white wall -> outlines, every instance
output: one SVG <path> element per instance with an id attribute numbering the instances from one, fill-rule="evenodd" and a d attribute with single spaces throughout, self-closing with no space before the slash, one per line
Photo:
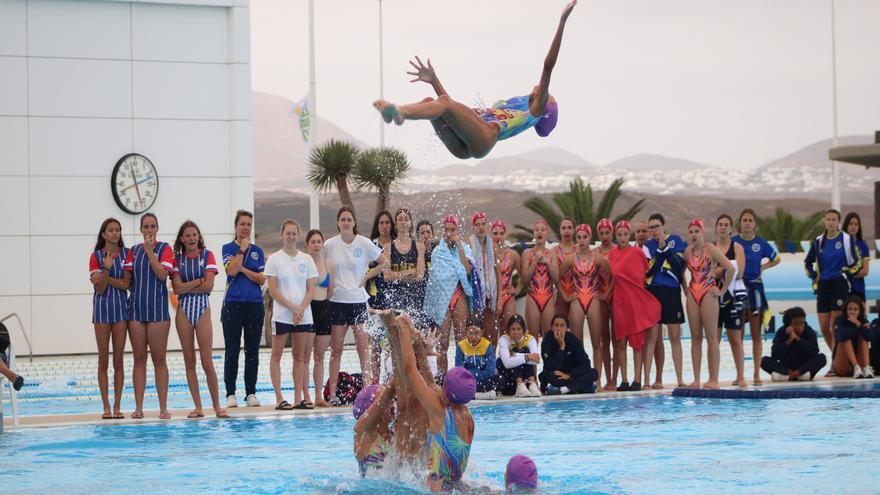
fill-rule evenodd
<path id="1" fill-rule="evenodd" d="M 209 246 L 219 257 L 221 246 L 231 238 L 234 212 L 239 208 L 253 209 L 250 92 L 249 8 L 247 0 L 113 1 L 49 0 L 0 0 L 0 207 L 6 222 L 0 233 L 0 252 L 5 265 L 0 280 L 0 318 L 16 311 L 21 317 L 36 354 L 83 353 L 95 351 L 91 314 L 91 293 L 87 264 L 101 222 L 110 215 L 121 220 L 127 245 L 135 243 L 138 219 L 119 210 L 112 198 L 109 177 L 116 162 L 123 155 L 134 151 L 152 159 L 160 178 L 159 196 L 153 208 L 160 221 L 160 239 L 171 243 L 181 222 L 189 217 L 199 224 Z M 225 277 L 220 276 L 212 300 L 216 348 L 223 345 L 219 316 Z M 7 321 L 20 354 L 27 351 L 16 322 Z M 169 347 L 179 348 L 173 326 Z"/>

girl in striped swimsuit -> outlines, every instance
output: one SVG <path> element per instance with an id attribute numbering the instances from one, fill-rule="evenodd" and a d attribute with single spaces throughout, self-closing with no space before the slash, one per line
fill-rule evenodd
<path id="1" fill-rule="evenodd" d="M 174 246 L 174 257 L 172 277 L 172 287 L 178 298 L 178 306 L 175 322 L 184 358 L 188 385 L 196 408 L 186 416 L 191 419 L 204 417 L 195 362 L 195 340 L 197 339 L 202 367 L 206 378 L 215 413 L 218 418 L 229 418 L 228 413 L 220 407 L 217 375 L 213 365 L 212 352 L 213 332 L 209 301 L 215 278 L 219 270 L 212 252 L 206 249 L 200 230 L 193 221 L 187 220 L 180 227 Z"/>
<path id="2" fill-rule="evenodd" d="M 104 408 L 101 419 L 123 419 L 124 415 L 120 411 L 120 403 L 124 382 L 123 356 L 125 349 L 128 314 L 127 283 L 123 266 L 129 250 L 122 241 L 120 221 L 109 217 L 102 223 L 95 249 L 89 259 L 90 280 L 94 286 L 93 305 L 93 321 L 99 356 L 98 363 L 98 382 Z M 114 401 L 112 411 L 109 403 L 108 380 L 110 344 L 112 338 L 113 356 Z"/>

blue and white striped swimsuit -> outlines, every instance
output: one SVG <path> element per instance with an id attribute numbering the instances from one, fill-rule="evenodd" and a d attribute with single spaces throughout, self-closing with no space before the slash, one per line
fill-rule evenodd
<path id="1" fill-rule="evenodd" d="M 212 252 L 203 248 L 196 257 L 189 257 L 182 253 L 175 256 L 174 263 L 174 276 L 179 277 L 181 281 L 187 282 L 205 277 L 208 270 L 218 274 L 218 268 Z M 178 309 L 183 311 L 188 320 L 194 328 L 201 317 L 209 307 L 209 301 L 210 293 L 187 293 L 180 296 L 178 300 Z"/>
<path id="2" fill-rule="evenodd" d="M 129 320 L 128 296 L 127 291 L 115 287 L 109 284 L 101 295 L 95 290 L 93 297 L 93 323 L 111 323 Z M 109 278 L 124 279 L 124 261 L 127 257 L 129 248 L 121 247 L 113 265 L 109 270 Z M 104 270 L 103 263 L 107 252 L 103 249 L 93 252 L 90 261 L 90 273 L 99 273 Z"/>

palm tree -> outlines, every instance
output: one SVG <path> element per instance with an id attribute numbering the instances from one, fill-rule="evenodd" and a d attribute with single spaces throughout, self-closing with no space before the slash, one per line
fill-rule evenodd
<path id="1" fill-rule="evenodd" d="M 802 219 L 796 218 L 787 210 L 783 208 L 777 208 L 773 216 L 758 218 L 759 234 L 767 240 L 778 241 L 794 241 L 799 250 L 798 241 L 813 239 L 824 231 L 824 222 L 825 210 L 817 211 Z"/>
<path id="2" fill-rule="evenodd" d="M 348 182 L 360 154 L 358 147 L 348 142 L 331 139 L 314 148 L 310 152 L 306 177 L 308 181 L 315 190 L 320 193 L 328 192 L 335 186 L 339 194 L 340 201 L 344 205 L 353 207 L 352 201 L 348 186 Z"/>
<path id="3" fill-rule="evenodd" d="M 406 177 L 411 168 L 409 160 L 405 153 L 392 147 L 384 147 L 367 150 L 361 153 L 352 174 L 352 178 L 355 185 L 360 188 L 376 191 L 377 195 L 376 212 L 387 209 L 390 203 L 392 189 Z"/>
<path id="4" fill-rule="evenodd" d="M 555 232 L 558 238 L 560 234 L 559 228 L 562 218 L 566 216 L 570 217 L 578 224 L 585 223 L 594 226 L 601 218 L 611 218 L 615 203 L 620 196 L 620 190 L 624 182 L 623 178 L 616 178 L 606 191 L 598 205 L 595 205 L 591 184 L 585 184 L 581 177 L 576 177 L 569 183 L 569 191 L 553 194 L 552 202 L 559 208 L 559 212 L 551 205 L 539 197 L 532 197 L 524 202 L 524 206 L 546 220 L 551 230 Z M 630 220 L 641 211 L 644 199 L 640 199 L 625 212 L 616 216 L 611 220 L 615 223 L 620 220 Z M 515 225 L 521 231 L 514 234 L 517 239 L 527 240 L 532 238 L 532 228 L 520 225 Z"/>

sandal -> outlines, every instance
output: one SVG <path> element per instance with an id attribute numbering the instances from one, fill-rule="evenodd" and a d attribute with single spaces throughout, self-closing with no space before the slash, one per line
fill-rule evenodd
<path id="1" fill-rule="evenodd" d="M 125 419 L 125 415 L 119 411 L 114 411 L 113 414 L 113 419 Z"/>
<path id="2" fill-rule="evenodd" d="M 629 383 L 626 381 L 624 381 L 615 389 L 619 392 L 628 391 L 629 389 Z"/>
<path id="3" fill-rule="evenodd" d="M 188 419 L 194 419 L 203 418 L 205 417 L 204 413 L 193 410 L 185 417 Z"/>
<path id="4" fill-rule="evenodd" d="M 331 405 L 329 402 L 321 400 L 316 403 L 315 402 L 315 406 L 319 408 L 324 408 L 331 407 Z"/>
<path id="5" fill-rule="evenodd" d="M 275 408 L 275 410 L 291 410 L 295 408 L 290 403 L 285 400 L 282 401 L 282 402 L 278 404 Z"/>
<path id="6" fill-rule="evenodd" d="M 330 406 L 334 407 L 338 407 L 343 405 L 341 401 L 338 397 L 334 396 L 329 402 Z"/>
<path id="7" fill-rule="evenodd" d="M 113 413 L 110 412 L 110 411 L 106 411 L 102 413 L 101 418 L 103 420 L 107 420 L 114 419 Z"/>
<path id="8" fill-rule="evenodd" d="M 217 418 L 223 419 L 230 418 L 230 417 L 229 413 L 225 410 L 223 409 L 218 410 L 220 411 L 215 411 L 215 414 Z"/>
<path id="9" fill-rule="evenodd" d="M 131 418 L 134 419 L 143 419 L 144 417 L 144 415 L 142 411 L 135 411 L 131 414 Z"/>
<path id="10" fill-rule="evenodd" d="M 303 400 L 295 406 L 293 406 L 293 409 L 314 409 L 314 404 L 313 406 L 310 402 Z"/>
<path id="11" fill-rule="evenodd" d="M 159 415 L 159 419 L 166 420 L 168 420 L 172 418 L 171 414 L 167 411 L 160 411 Z"/>

